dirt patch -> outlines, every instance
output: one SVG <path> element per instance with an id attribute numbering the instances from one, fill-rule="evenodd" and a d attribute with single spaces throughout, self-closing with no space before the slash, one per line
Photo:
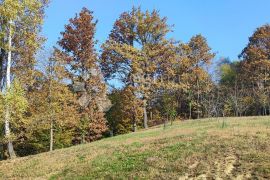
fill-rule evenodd
<path id="1" fill-rule="evenodd" d="M 233 179 L 245 177 L 247 177 L 243 175 L 241 176 L 236 176 L 234 172 L 237 167 L 235 166 L 239 160 L 234 150 L 235 149 L 229 149 L 223 156 L 221 155 L 217 155 L 214 162 L 212 164 L 208 164 L 206 172 L 197 176 L 197 177 L 192 174 L 193 170 L 199 167 L 200 162 L 198 161 L 194 163 L 189 166 L 189 173 L 185 174 L 185 175 L 180 177 L 179 180 L 196 179 L 196 180 L 211 179 L 217 179 L 215 180 L 222 179 Z M 201 162 L 204 163 L 206 162 Z"/>

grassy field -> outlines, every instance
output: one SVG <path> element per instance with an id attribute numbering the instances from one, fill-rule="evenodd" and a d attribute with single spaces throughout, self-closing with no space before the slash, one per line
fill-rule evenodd
<path id="1" fill-rule="evenodd" d="M 1 179 L 220 179 L 270 179 L 270 117 L 250 117 L 248 118 L 224 118 L 179 122 L 175 122 L 173 126 L 169 126 L 165 129 L 161 126 L 138 132 L 106 139 L 85 145 L 81 145 L 65 149 L 57 150 L 51 153 L 45 153 L 33 156 L 0 162 L 0 175 Z"/>

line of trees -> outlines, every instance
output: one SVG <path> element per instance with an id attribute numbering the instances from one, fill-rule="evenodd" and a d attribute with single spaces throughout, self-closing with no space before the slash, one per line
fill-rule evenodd
<path id="1" fill-rule="evenodd" d="M 40 35 L 44 16 L 44 10 L 48 4 L 48 0 L 0 0 L 0 77 L 1 93 L 0 97 L 1 129 L 1 159 L 12 158 L 29 155 L 97 140 L 103 137 L 135 131 L 139 128 L 147 128 L 154 125 L 172 123 L 176 119 L 193 119 L 209 117 L 257 115 L 269 115 L 270 111 L 269 71 L 270 63 L 270 25 L 265 25 L 257 29 L 240 55 L 239 60 L 232 62 L 228 59 L 222 57 L 214 67 L 213 60 L 215 56 L 208 44 L 206 38 L 201 35 L 195 35 L 188 43 L 179 42 L 168 38 L 168 33 L 172 31 L 172 26 L 168 25 L 166 17 L 161 17 L 157 10 L 145 11 L 135 7 L 128 11 L 121 14 L 114 24 L 107 40 L 102 44 L 100 53 L 96 50 L 97 44 L 95 37 L 97 21 L 93 16 L 93 12 L 85 8 L 68 22 L 57 43 L 50 52 L 41 51 L 45 38 Z M 116 79 L 124 85 L 119 89 L 108 86 L 108 81 Z"/>
<path id="2" fill-rule="evenodd" d="M 44 17 L 44 10 L 49 3 L 45 0 L 26 0 L 19 1 L 9 0 L 1 1 L 0 11 L 1 13 L 1 40 L 1 64 L 0 71 L 2 93 L 1 94 L 1 132 L 1 159 L 10 158 L 15 158 L 16 155 L 23 156 L 69 146 L 93 141 L 102 138 L 108 129 L 104 113 L 108 110 L 111 105 L 107 95 L 107 88 L 98 64 L 98 55 L 95 48 L 97 42 L 94 37 L 96 29 L 96 21 L 93 17 L 93 13 L 85 8 L 74 18 L 70 19 L 68 24 L 65 27 L 65 31 L 61 33 L 61 37 L 51 52 L 46 52 L 40 51 L 45 38 L 40 35 L 42 24 Z"/>

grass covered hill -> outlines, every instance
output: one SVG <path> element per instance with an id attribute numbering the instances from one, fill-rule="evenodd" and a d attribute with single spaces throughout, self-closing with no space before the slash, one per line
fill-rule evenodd
<path id="1" fill-rule="evenodd" d="M 181 122 L 177 122 L 172 126 L 168 125 L 165 129 L 161 126 L 138 132 L 105 139 L 92 143 L 54 151 L 50 153 L 45 153 L 33 156 L 4 161 L 0 162 L 0 175 L 1 179 L 210 179 L 270 179 L 270 117 L 246 117 L 244 118 L 226 118 L 199 120 Z"/>

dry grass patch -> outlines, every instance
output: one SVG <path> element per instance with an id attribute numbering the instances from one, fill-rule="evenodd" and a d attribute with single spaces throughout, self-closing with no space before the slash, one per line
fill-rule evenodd
<path id="1" fill-rule="evenodd" d="M 164 130 L 162 126 L 143 131 L 106 139 L 92 143 L 55 151 L 51 153 L 45 153 L 34 156 L 12 160 L 0 162 L 0 175 L 1 179 L 220 179 L 244 179 L 248 178 L 253 179 L 270 179 L 270 117 L 246 117 L 244 118 L 232 118 L 208 119 L 195 121 L 177 122 L 172 126 L 167 126 Z"/>

